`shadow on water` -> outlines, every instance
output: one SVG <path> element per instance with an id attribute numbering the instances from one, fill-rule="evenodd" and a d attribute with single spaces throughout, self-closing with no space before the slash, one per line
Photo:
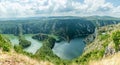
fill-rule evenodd
<path id="1" fill-rule="evenodd" d="M 81 55 L 83 51 L 85 46 L 86 46 L 85 42 L 82 40 L 85 38 L 78 38 L 71 40 L 70 43 L 69 43 L 65 41 L 59 42 L 61 43 L 56 43 L 53 49 L 53 52 L 58 56 L 63 59 L 65 59 L 70 60 L 75 58 Z"/>

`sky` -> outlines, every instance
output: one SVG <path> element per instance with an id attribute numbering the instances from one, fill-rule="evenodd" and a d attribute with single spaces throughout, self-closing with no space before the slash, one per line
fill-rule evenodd
<path id="1" fill-rule="evenodd" d="M 91 16 L 96 15 L 103 16 L 107 16 L 120 17 L 120 0 L 0 0 L 0 18 L 13 17 L 23 17 L 40 16 Z"/>

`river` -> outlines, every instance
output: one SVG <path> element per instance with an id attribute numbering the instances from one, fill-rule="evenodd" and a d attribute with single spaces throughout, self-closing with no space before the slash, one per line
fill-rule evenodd
<path id="1" fill-rule="evenodd" d="M 42 42 L 38 41 L 39 40 L 32 39 L 32 35 L 34 34 L 27 34 L 23 35 L 25 38 L 27 40 L 31 42 L 31 46 L 28 47 L 23 50 L 34 54 L 35 54 L 38 49 L 42 46 Z M 12 34 L 4 34 L 4 36 L 5 36 L 9 39 L 13 46 L 16 45 L 18 45 L 19 44 L 19 40 L 17 36 L 15 36 Z"/>
<path id="2" fill-rule="evenodd" d="M 70 43 L 66 42 L 67 41 L 63 41 L 59 43 L 55 43 L 55 45 L 53 49 L 53 52 L 58 56 L 63 59 L 65 59 L 70 60 L 75 58 L 81 55 L 83 51 L 86 44 L 85 43 L 83 40 L 83 38 L 78 38 L 71 40 Z"/>
<path id="3" fill-rule="evenodd" d="M 84 41 L 82 40 L 85 38 L 78 38 L 71 40 L 70 43 L 69 43 L 65 41 L 59 42 L 60 43 L 55 43 L 55 45 L 53 49 L 52 49 L 54 53 L 55 54 L 59 57 L 63 59 L 65 59 L 70 60 L 75 58 L 81 55 L 84 49 L 85 45 Z M 28 47 L 23 50 L 34 54 L 35 54 L 38 49 L 42 46 L 42 42 L 38 41 L 39 40 L 32 39 L 33 34 L 25 34 L 24 36 L 26 40 L 30 41 L 31 42 L 31 46 Z M 7 36 L 8 38 L 11 42 L 13 46 L 17 44 L 19 44 L 19 40 L 17 36 L 15 36 L 12 34 L 5 34 L 6 38 Z"/>

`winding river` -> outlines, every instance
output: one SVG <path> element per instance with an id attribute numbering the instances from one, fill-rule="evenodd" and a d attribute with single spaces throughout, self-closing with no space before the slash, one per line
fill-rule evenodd
<path id="1" fill-rule="evenodd" d="M 70 60 L 75 58 L 81 55 L 84 49 L 85 45 L 84 40 L 83 42 L 83 38 L 77 38 L 72 40 L 71 39 L 70 43 L 69 43 L 65 41 L 59 42 L 60 43 L 55 43 L 55 45 L 53 49 L 52 49 L 54 53 L 55 54 L 61 58 L 64 59 Z M 42 42 L 38 41 L 39 40 L 32 39 L 33 34 L 25 34 L 24 36 L 26 40 L 30 41 L 31 42 L 31 46 L 29 46 L 29 47 L 24 49 L 25 51 L 35 54 L 36 51 L 42 46 Z M 19 40 L 17 36 L 15 36 L 12 34 L 5 34 L 6 38 L 7 36 L 8 38 L 11 42 L 13 46 L 17 44 L 19 44 Z"/>

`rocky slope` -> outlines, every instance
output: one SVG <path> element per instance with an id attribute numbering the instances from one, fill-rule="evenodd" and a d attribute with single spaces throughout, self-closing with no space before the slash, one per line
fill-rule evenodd
<path id="1" fill-rule="evenodd" d="M 118 59 L 120 55 L 119 55 L 120 53 L 115 50 L 116 46 L 115 47 L 115 42 L 113 40 L 113 32 L 119 31 L 120 25 L 120 24 L 116 25 L 112 25 L 101 27 L 98 29 L 98 33 L 96 38 L 92 43 L 88 44 L 87 45 L 85 48 L 84 52 L 80 57 L 75 60 L 76 63 L 77 61 L 77 64 L 86 65 L 120 65 L 118 61 L 119 61 Z M 120 40 L 120 39 L 117 39 L 115 36 L 116 40 L 119 40 Z M 120 34 L 119 32 L 118 34 Z"/>

